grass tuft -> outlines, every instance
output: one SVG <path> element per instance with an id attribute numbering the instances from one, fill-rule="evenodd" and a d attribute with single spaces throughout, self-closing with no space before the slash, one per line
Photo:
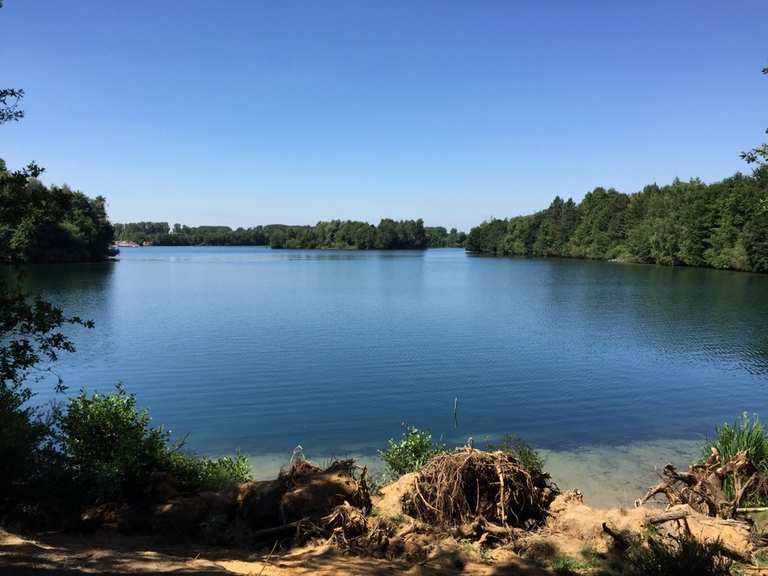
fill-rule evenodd
<path id="1" fill-rule="evenodd" d="M 743 505 L 751 505 L 758 506 L 768 504 L 768 437 L 765 429 L 757 415 L 750 416 L 746 411 L 742 416 L 731 424 L 727 423 L 720 427 L 716 428 L 714 439 L 706 443 L 702 448 L 702 460 L 709 456 L 711 447 L 716 448 L 724 462 L 728 461 L 740 451 L 746 451 L 750 462 L 758 474 L 757 480 L 742 501 Z M 729 497 L 733 497 L 733 488 L 729 480 L 725 485 L 726 492 Z"/>

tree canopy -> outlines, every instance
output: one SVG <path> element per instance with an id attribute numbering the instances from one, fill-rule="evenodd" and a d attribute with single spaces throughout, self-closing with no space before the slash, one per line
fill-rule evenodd
<path id="1" fill-rule="evenodd" d="M 530 215 L 488 221 L 471 230 L 465 245 L 470 252 L 499 255 L 552 256 L 618 260 L 673 265 L 701 266 L 768 273 L 768 167 L 762 166 L 750 176 L 738 174 L 719 182 L 707 184 L 697 179 L 686 181 L 676 180 L 668 186 L 649 185 L 636 194 L 625 194 L 612 189 L 597 188 L 587 194 L 579 204 L 557 197 L 547 209 Z"/>
<path id="2" fill-rule="evenodd" d="M 145 222 L 114 224 L 116 239 L 141 244 L 170 245 L 268 245 L 274 248 L 375 249 L 421 249 L 429 247 L 461 246 L 467 235 L 454 229 L 449 232 L 443 227 L 426 228 L 421 219 L 397 221 L 383 218 L 377 227 L 365 222 L 336 220 L 319 222 L 313 226 L 287 225 L 278 224 L 234 229 L 224 226 L 203 226 L 193 227 L 177 224 L 172 227 L 166 222 Z"/>
<path id="3" fill-rule="evenodd" d="M 46 187 L 37 178 L 44 170 L 33 163 L 20 170 L 9 171 L 0 159 L 0 262 L 38 262 L 93 261 L 102 260 L 115 253 L 110 247 L 113 240 L 113 229 L 107 218 L 105 206 L 106 202 L 103 197 L 90 198 L 81 192 L 71 190 L 67 185 Z"/>
<path id="4" fill-rule="evenodd" d="M 427 235 L 428 246 L 431 248 L 456 247 L 463 247 L 466 239 L 466 233 L 458 231 L 456 228 L 451 228 L 449 232 L 445 227 L 424 227 Z"/>
<path id="5" fill-rule="evenodd" d="M 427 235 L 421 219 L 397 221 L 385 218 L 376 226 L 364 222 L 335 220 L 319 223 L 314 226 L 286 226 L 272 230 L 269 235 L 269 245 L 273 248 L 325 248 L 348 249 L 423 249 L 428 246 Z"/>

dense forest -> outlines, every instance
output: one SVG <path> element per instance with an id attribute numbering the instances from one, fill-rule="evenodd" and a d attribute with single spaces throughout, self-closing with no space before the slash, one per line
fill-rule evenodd
<path id="1" fill-rule="evenodd" d="M 425 227 L 427 235 L 429 248 L 456 247 L 464 247 L 467 236 L 465 232 L 458 231 L 455 227 L 449 231 L 443 227 Z"/>
<path id="2" fill-rule="evenodd" d="M 172 228 L 168 222 L 138 222 L 134 223 L 114 223 L 115 233 L 115 238 L 120 241 L 168 246 L 227 245 L 267 245 L 268 227 L 258 226 L 251 228 L 239 228 L 235 229 L 225 226 L 204 226 L 192 227 L 175 223 Z"/>
<path id="3" fill-rule="evenodd" d="M 0 262 L 49 262 L 102 260 L 115 253 L 110 247 L 113 241 L 113 229 L 107 218 L 104 197 L 91 198 L 80 192 L 71 190 L 68 186 L 45 186 L 37 179 L 44 170 L 33 164 L 16 171 L 9 171 L 0 158 Z"/>
<path id="4" fill-rule="evenodd" d="M 429 247 L 462 246 L 466 237 L 465 233 L 452 229 L 448 231 L 443 227 L 425 227 L 422 220 L 407 220 L 399 221 L 384 219 L 376 226 L 364 222 L 336 220 L 318 223 L 313 226 L 271 225 L 232 229 L 224 226 L 206 226 L 192 227 L 176 224 L 171 228 L 167 222 L 146 222 L 115 224 L 115 232 L 117 240 L 141 244 L 168 245 L 268 245 L 274 248 L 397 249 L 421 249 Z"/>
<path id="5" fill-rule="evenodd" d="M 761 272 L 768 272 L 768 166 L 761 166 L 750 176 L 740 174 L 709 185 L 697 179 L 686 181 L 677 180 L 666 186 L 648 185 L 639 193 L 626 194 L 610 189 L 597 188 L 587 194 L 580 203 L 556 197 L 549 207 L 535 214 L 487 221 L 472 229 L 465 245 L 470 252 L 499 255 L 552 256 L 619 260 L 633 262 L 695 266 Z"/>

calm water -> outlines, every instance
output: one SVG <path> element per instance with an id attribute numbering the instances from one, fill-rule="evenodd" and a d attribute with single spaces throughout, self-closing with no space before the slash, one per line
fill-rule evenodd
<path id="1" fill-rule="evenodd" d="M 196 449 L 208 453 L 230 452 L 237 447 L 250 454 L 288 454 L 299 443 L 309 455 L 371 454 L 407 420 L 452 442 L 516 432 L 543 448 L 558 450 L 587 446 L 618 446 L 644 441 L 700 438 L 716 424 L 746 411 L 768 414 L 768 277 L 741 273 L 561 260 L 533 260 L 468 257 L 460 250 L 382 252 L 276 251 L 258 248 L 148 248 L 123 250 L 119 263 L 50 266 L 30 269 L 27 282 L 74 313 L 96 321 L 96 330 L 74 332 L 79 351 L 59 366 L 64 379 L 73 389 L 106 390 L 121 380 L 153 414 Z M 40 401 L 52 398 L 48 385 L 40 387 Z M 453 418 L 454 397 L 458 397 L 458 421 Z"/>

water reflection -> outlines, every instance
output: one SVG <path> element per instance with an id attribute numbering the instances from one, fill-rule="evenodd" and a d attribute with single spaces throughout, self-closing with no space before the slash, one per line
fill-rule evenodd
<path id="1" fill-rule="evenodd" d="M 742 369 L 756 375 L 768 375 L 768 340 L 766 334 L 768 323 L 768 298 L 766 276 L 713 270 L 636 265 L 617 265 L 599 262 L 560 261 L 546 262 L 548 304 L 546 311 L 553 321 L 568 325 L 570 321 L 588 327 L 593 338 L 602 342 L 629 341 L 647 346 L 666 358 L 694 363 L 708 362 L 733 369 Z"/>
<path id="2" fill-rule="evenodd" d="M 715 271 L 577 261 L 472 258 L 457 250 L 393 252 L 281 251 L 261 249 L 205 247 L 125 249 L 119 263 L 30 267 L 27 283 L 74 313 L 96 321 L 95 331 L 74 334 L 79 353 L 62 361 L 61 371 L 70 386 L 103 391 L 122 379 L 157 419 L 188 438 L 192 448 L 216 452 L 239 447 L 250 453 L 288 453 L 298 443 L 317 453 L 372 453 L 406 421 L 428 428 L 451 443 L 515 432 L 553 451 L 585 445 L 614 445 L 665 438 L 696 438 L 743 411 L 768 412 L 768 398 L 762 393 L 768 371 L 768 277 Z M 459 397 L 458 427 L 454 429 L 453 398 Z"/>

